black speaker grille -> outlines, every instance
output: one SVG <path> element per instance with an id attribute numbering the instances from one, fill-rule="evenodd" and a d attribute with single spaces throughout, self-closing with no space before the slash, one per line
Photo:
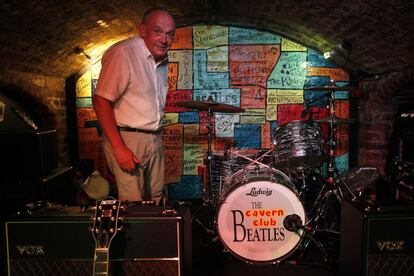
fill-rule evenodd
<path id="1" fill-rule="evenodd" d="M 92 275 L 93 271 L 93 265 L 92 261 L 68 259 L 69 260 L 58 260 L 48 259 L 47 261 L 43 260 L 29 259 L 31 260 L 16 260 L 10 261 L 10 267 L 9 265 L 10 272 L 9 276 L 79 276 Z"/>
<path id="2" fill-rule="evenodd" d="M 10 272 L 9 276 L 91 276 L 93 273 L 93 261 L 81 260 L 65 259 L 55 260 L 50 259 L 44 260 L 29 259 L 31 260 L 14 260 L 10 262 Z M 124 276 L 133 276 L 137 275 L 154 276 L 176 276 L 180 275 L 178 266 L 179 262 L 176 260 L 155 260 L 145 261 L 147 260 L 131 261 L 110 261 L 110 271 L 109 275 Z"/>
<path id="3" fill-rule="evenodd" d="M 373 276 L 407 276 L 414 275 L 414 256 L 410 255 L 394 255 L 386 256 L 368 256 L 368 274 L 366 275 Z"/>
<path id="4" fill-rule="evenodd" d="M 114 275 L 125 276 L 139 275 L 158 276 L 175 276 L 179 275 L 178 270 L 179 272 L 178 265 L 178 261 L 170 260 L 164 260 L 160 261 L 159 260 L 155 261 L 137 261 L 115 262 L 113 263 L 114 267 Z"/>

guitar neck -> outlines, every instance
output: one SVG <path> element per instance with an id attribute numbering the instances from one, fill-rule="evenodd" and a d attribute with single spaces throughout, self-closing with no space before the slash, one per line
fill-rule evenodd
<path id="1" fill-rule="evenodd" d="M 91 231 L 93 235 L 95 242 L 95 251 L 93 272 L 93 276 L 109 276 L 109 249 L 111 242 L 118 230 L 123 227 L 118 227 L 118 220 L 122 220 L 120 219 L 119 214 L 121 208 L 119 200 L 111 199 L 104 199 L 96 202 L 95 216 L 93 219 L 94 223 Z"/>
<path id="2" fill-rule="evenodd" d="M 109 248 L 96 248 L 95 251 L 94 263 L 93 272 L 93 276 L 108 276 L 109 274 Z"/>

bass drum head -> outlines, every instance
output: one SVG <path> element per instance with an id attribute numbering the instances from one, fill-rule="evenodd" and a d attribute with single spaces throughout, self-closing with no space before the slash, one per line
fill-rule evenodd
<path id="1" fill-rule="evenodd" d="M 296 193 L 288 186 L 273 182 L 269 179 L 259 177 L 251 179 L 247 182 L 235 187 L 227 193 L 217 211 L 217 226 L 219 237 L 227 249 L 238 258 L 250 263 L 264 264 L 271 263 L 276 263 L 289 256 L 294 251 L 301 241 L 303 234 L 301 229 L 297 233 L 288 231 L 283 224 L 285 217 L 289 215 L 295 214 L 299 216 L 304 224 L 306 220 L 304 208 Z"/>

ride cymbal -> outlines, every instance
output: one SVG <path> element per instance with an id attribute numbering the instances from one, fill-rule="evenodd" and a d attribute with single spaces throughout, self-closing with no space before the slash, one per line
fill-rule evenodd
<path id="1" fill-rule="evenodd" d="M 304 88 L 304 90 L 317 91 L 349 91 L 354 90 L 354 88 L 349 86 L 320 86 L 318 87 L 312 87 Z"/>
<path id="2" fill-rule="evenodd" d="M 320 119 L 313 120 L 316 122 L 323 123 L 330 123 L 332 121 L 333 124 L 342 124 L 353 123 L 356 121 L 353 119 L 345 119 L 334 116 L 333 118 L 328 117 Z"/>
<path id="3" fill-rule="evenodd" d="M 241 113 L 246 111 L 242 108 L 231 105 L 219 103 L 211 100 L 206 100 L 208 101 L 181 101 L 174 104 L 178 106 L 185 108 L 193 109 L 201 111 L 221 112 L 222 113 Z"/>

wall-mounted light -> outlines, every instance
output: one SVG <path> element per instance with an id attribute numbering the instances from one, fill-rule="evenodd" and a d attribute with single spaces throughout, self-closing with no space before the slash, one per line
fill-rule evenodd
<path id="1" fill-rule="evenodd" d="M 99 19 L 101 20 L 97 20 L 96 23 L 100 26 L 104 28 L 108 28 L 109 26 L 109 24 L 103 20 Z"/>
<path id="2" fill-rule="evenodd" d="M 330 58 L 335 54 L 335 50 L 331 50 L 329 51 L 323 53 L 325 54 L 323 54 L 325 59 L 329 59 Z"/>
<path id="3" fill-rule="evenodd" d="M 348 56 L 349 56 L 350 51 L 352 50 L 352 46 L 350 42 L 346 40 L 343 41 L 335 46 L 334 48 L 328 51 L 324 52 L 324 54 L 323 54 L 325 59 L 328 59 L 332 57 L 340 52 L 344 52 L 345 50 L 345 55 Z"/>
<path id="4" fill-rule="evenodd" d="M 88 54 L 86 53 L 84 49 L 78 46 L 76 47 L 75 48 L 75 53 L 80 54 L 84 56 L 86 58 L 91 62 L 93 62 L 91 63 L 95 62 L 95 58 L 94 58 Z"/>

